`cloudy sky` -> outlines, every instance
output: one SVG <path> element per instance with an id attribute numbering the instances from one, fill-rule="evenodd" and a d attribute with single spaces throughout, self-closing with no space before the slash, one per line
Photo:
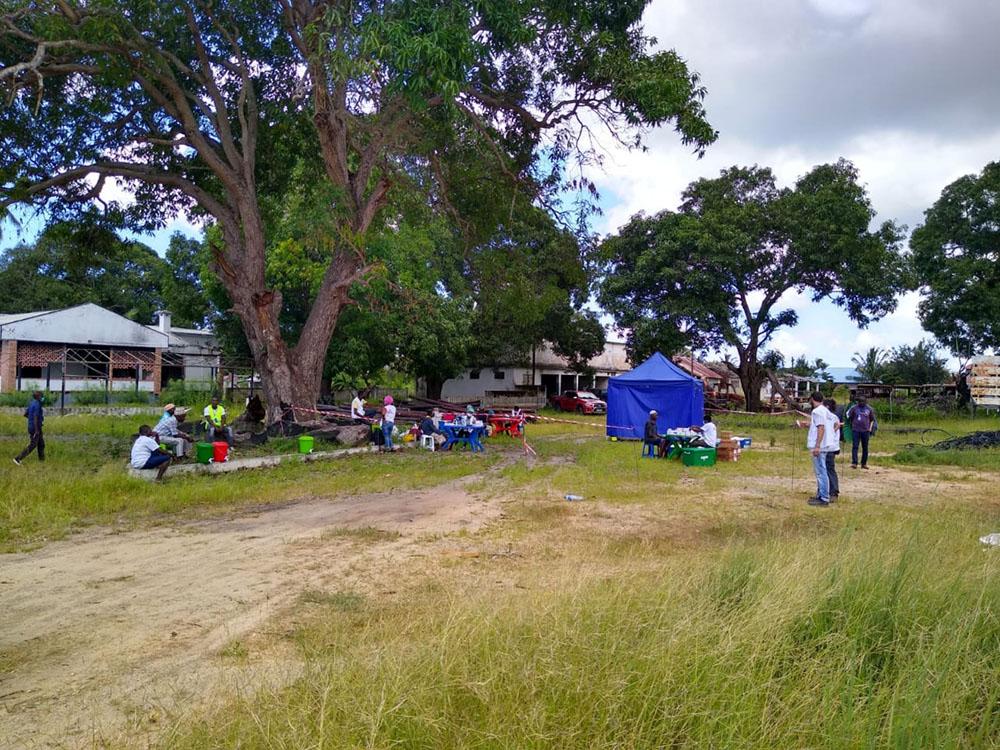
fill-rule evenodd
<path id="1" fill-rule="evenodd" d="M 604 197 L 605 212 L 596 229 L 611 233 L 637 212 L 676 208 L 682 188 L 698 177 L 717 175 L 722 168 L 736 164 L 770 166 L 786 185 L 815 165 L 845 157 L 857 164 L 880 219 L 892 218 L 912 229 L 948 183 L 1000 158 L 1000 47 L 995 36 L 1000 26 L 1000 1 L 986 0 L 653 0 L 646 13 L 646 28 L 663 46 L 676 49 L 701 76 L 707 89 L 706 108 L 721 137 L 699 161 L 667 130 L 652 134 L 646 154 L 610 151 L 602 172 L 593 175 Z M 853 352 L 916 342 L 925 336 L 916 317 L 917 294 L 901 297 L 897 312 L 862 332 L 834 305 L 792 297 L 787 302 L 799 312 L 800 324 L 776 336 L 775 346 L 787 356 L 821 357 L 835 367 L 850 365 Z"/>

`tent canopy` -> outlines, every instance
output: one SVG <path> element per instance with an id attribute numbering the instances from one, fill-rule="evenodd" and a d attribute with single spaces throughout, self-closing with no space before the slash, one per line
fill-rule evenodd
<path id="1" fill-rule="evenodd" d="M 660 433 L 672 428 L 698 426 L 703 424 L 704 400 L 702 382 L 687 373 L 658 352 L 632 370 L 609 380 L 607 402 L 607 435 L 625 439 L 641 439 L 651 409 L 658 412 L 657 427 Z"/>

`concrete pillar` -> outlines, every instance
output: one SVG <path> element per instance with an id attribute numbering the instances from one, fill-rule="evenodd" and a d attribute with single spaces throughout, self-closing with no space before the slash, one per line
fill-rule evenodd
<path id="1" fill-rule="evenodd" d="M 12 340 L 0 342 L 0 391 L 5 392 L 12 392 L 16 390 L 17 363 L 17 341 Z"/>
<path id="2" fill-rule="evenodd" d="M 162 349 L 157 348 L 154 352 L 154 360 L 152 369 L 153 377 L 153 394 L 160 395 L 162 384 Z"/>

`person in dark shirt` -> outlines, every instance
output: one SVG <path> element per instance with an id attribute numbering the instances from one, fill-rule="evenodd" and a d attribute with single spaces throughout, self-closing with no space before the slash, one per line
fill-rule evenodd
<path id="1" fill-rule="evenodd" d="M 861 460 L 861 469 L 868 469 L 869 443 L 870 438 L 878 429 L 877 417 L 874 411 L 868 404 L 864 397 L 860 397 L 855 405 L 848 410 L 845 418 L 852 428 L 852 456 L 851 469 L 858 469 L 858 446 L 862 447 Z"/>
<path id="2" fill-rule="evenodd" d="M 432 415 L 428 415 L 424 417 L 419 426 L 420 433 L 423 435 L 430 435 L 434 436 L 435 443 L 440 446 L 446 439 L 444 432 L 439 428 L 435 420 L 440 418 L 440 414 L 436 409 Z"/>
<path id="3" fill-rule="evenodd" d="M 651 410 L 649 414 L 649 418 L 644 427 L 644 436 L 643 440 L 646 445 L 652 445 L 656 446 L 658 455 L 662 457 L 664 450 L 665 441 L 661 439 L 657 429 L 657 418 L 658 414 L 655 410 Z"/>
<path id="4" fill-rule="evenodd" d="M 33 451 L 37 450 L 37 454 L 40 461 L 45 461 L 45 444 L 43 434 L 43 427 L 44 415 L 42 405 L 43 394 L 39 391 L 35 391 L 31 400 L 25 412 L 29 437 L 29 444 L 18 456 L 13 459 L 14 463 L 19 465 Z"/>

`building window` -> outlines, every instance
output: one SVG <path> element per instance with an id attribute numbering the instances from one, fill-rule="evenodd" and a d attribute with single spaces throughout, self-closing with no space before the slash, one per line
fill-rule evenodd
<path id="1" fill-rule="evenodd" d="M 135 380 L 138 375 L 137 369 L 134 367 L 114 367 L 112 373 L 112 377 L 115 379 L 126 379 Z"/>
<path id="2" fill-rule="evenodd" d="M 478 370 L 470 370 L 469 375 L 469 379 L 472 380 L 478 380 L 480 377 L 480 371 Z"/>
<path id="3" fill-rule="evenodd" d="M 37 379 L 42 377 L 42 367 L 38 366 L 20 366 L 20 377 L 25 378 Z"/>
<path id="4" fill-rule="evenodd" d="M 505 379 L 505 372 L 501 370 L 493 370 L 493 376 L 495 380 L 499 380 L 501 381 Z"/>

